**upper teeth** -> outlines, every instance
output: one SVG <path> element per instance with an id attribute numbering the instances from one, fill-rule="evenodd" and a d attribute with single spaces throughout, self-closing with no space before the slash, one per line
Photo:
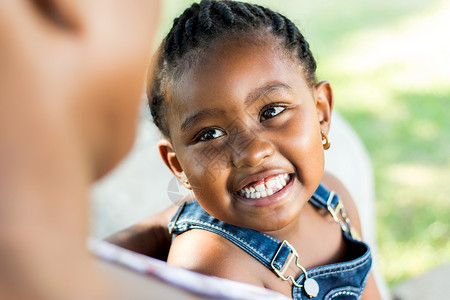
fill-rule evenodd
<path id="1" fill-rule="evenodd" d="M 265 189 L 265 185 L 263 184 L 259 184 L 261 185 L 257 185 L 255 188 L 255 190 L 261 192 L 259 191 L 264 191 Z"/>
<path id="2" fill-rule="evenodd" d="M 259 182 L 256 186 L 253 185 L 247 186 L 238 191 L 238 194 L 246 198 L 252 199 L 256 199 L 269 196 L 277 192 L 287 185 L 287 181 L 288 183 L 291 175 L 287 174 L 281 174 L 264 180 L 263 183 Z"/>

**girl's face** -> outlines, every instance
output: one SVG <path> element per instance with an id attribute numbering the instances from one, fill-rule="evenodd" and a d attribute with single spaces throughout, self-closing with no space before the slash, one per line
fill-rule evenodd
<path id="1" fill-rule="evenodd" d="M 322 82 L 312 89 L 305 81 L 302 69 L 299 64 L 269 45 L 244 44 L 228 40 L 207 53 L 197 65 L 186 72 L 173 90 L 169 102 L 168 118 L 171 141 L 163 140 L 159 145 L 162 157 L 177 177 L 182 178 L 185 174 L 198 201 L 208 213 L 228 223 L 261 231 L 274 231 L 295 223 L 302 207 L 306 203 L 317 187 L 323 174 L 324 161 L 321 132 L 327 133 L 332 105 L 332 93 L 328 83 Z"/>

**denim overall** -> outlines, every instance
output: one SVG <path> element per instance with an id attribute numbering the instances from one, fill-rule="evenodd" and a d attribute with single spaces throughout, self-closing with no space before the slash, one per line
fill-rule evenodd
<path id="1" fill-rule="evenodd" d="M 181 206 L 169 225 L 169 231 L 177 236 L 191 229 L 201 229 L 216 233 L 227 239 L 245 251 L 275 273 L 283 280 L 290 280 L 292 284 L 292 299 L 308 299 L 312 298 L 321 299 L 359 299 L 365 286 L 368 274 L 370 270 L 372 261 L 370 250 L 367 244 L 358 240 L 345 213 L 342 203 L 337 195 L 329 191 L 321 183 L 309 201 L 314 205 L 320 208 L 327 209 L 341 226 L 344 239 L 347 245 L 346 261 L 305 270 L 300 264 L 299 257 L 295 249 L 286 241 L 281 242 L 271 236 L 246 228 L 235 226 L 221 221 L 208 214 L 196 201 L 188 202 Z M 303 272 L 297 279 L 284 273 L 292 262 Z"/>

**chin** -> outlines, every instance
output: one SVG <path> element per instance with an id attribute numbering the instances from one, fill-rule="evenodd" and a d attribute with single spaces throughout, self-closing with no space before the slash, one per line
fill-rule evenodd
<path id="1" fill-rule="evenodd" d="M 273 217 L 267 216 L 255 216 L 254 220 L 249 219 L 242 221 L 242 219 L 238 220 L 234 220 L 230 222 L 225 221 L 225 222 L 238 226 L 242 227 L 249 228 L 256 231 L 268 233 L 274 231 L 278 231 L 283 229 L 290 225 L 294 221 L 295 217 L 293 216 L 288 216 L 284 218 L 277 217 L 271 216 Z"/>
<path id="2" fill-rule="evenodd" d="M 107 163 L 109 164 L 98 165 L 96 169 L 94 172 L 95 176 L 94 177 L 94 181 L 98 181 L 102 179 L 108 175 L 111 171 L 115 169 L 115 168 L 119 163 L 121 161 L 117 161 L 117 162 L 113 164 Z"/>
<path id="3" fill-rule="evenodd" d="M 277 231 L 282 230 L 282 229 L 287 227 L 291 222 L 285 221 L 280 221 L 276 222 L 265 222 L 265 224 L 259 224 L 261 225 L 254 228 L 250 228 L 256 231 L 262 232 L 269 233 L 273 231 Z"/>
<path id="4" fill-rule="evenodd" d="M 133 148 L 135 138 L 135 134 L 130 135 L 127 142 L 124 142 L 119 145 L 112 145 L 104 149 L 98 151 L 96 156 L 94 159 L 96 163 L 94 163 L 95 167 L 96 167 L 94 171 L 95 176 L 94 177 L 95 181 L 102 179 L 112 171 L 123 161 Z"/>

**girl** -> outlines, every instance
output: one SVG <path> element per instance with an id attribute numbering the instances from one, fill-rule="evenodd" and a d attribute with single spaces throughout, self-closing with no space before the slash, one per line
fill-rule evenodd
<path id="1" fill-rule="evenodd" d="M 159 142 L 159 150 L 165 163 L 186 188 L 191 189 L 196 200 L 183 204 L 169 226 L 175 237 L 168 258 L 169 263 L 200 272 L 266 287 L 297 299 L 312 297 L 320 299 L 355 299 L 360 297 L 367 283 L 364 298 L 377 298 L 378 294 L 372 277 L 368 275 L 371 263 L 371 254 L 367 245 L 357 240 L 359 221 L 353 202 L 337 180 L 324 175 L 324 150 L 330 146 L 327 138 L 333 104 L 332 90 L 328 81 L 317 82 L 315 77 L 316 63 L 303 36 L 292 22 L 282 15 L 261 6 L 231 1 L 204 1 L 194 4 L 175 20 L 172 28 L 159 49 L 157 68 L 152 80 L 153 89 L 149 91 L 149 103 L 154 121 L 165 137 Z M 332 188 L 344 195 L 342 199 L 321 184 L 322 179 Z M 355 223 L 356 229 L 351 228 L 350 219 Z"/>

